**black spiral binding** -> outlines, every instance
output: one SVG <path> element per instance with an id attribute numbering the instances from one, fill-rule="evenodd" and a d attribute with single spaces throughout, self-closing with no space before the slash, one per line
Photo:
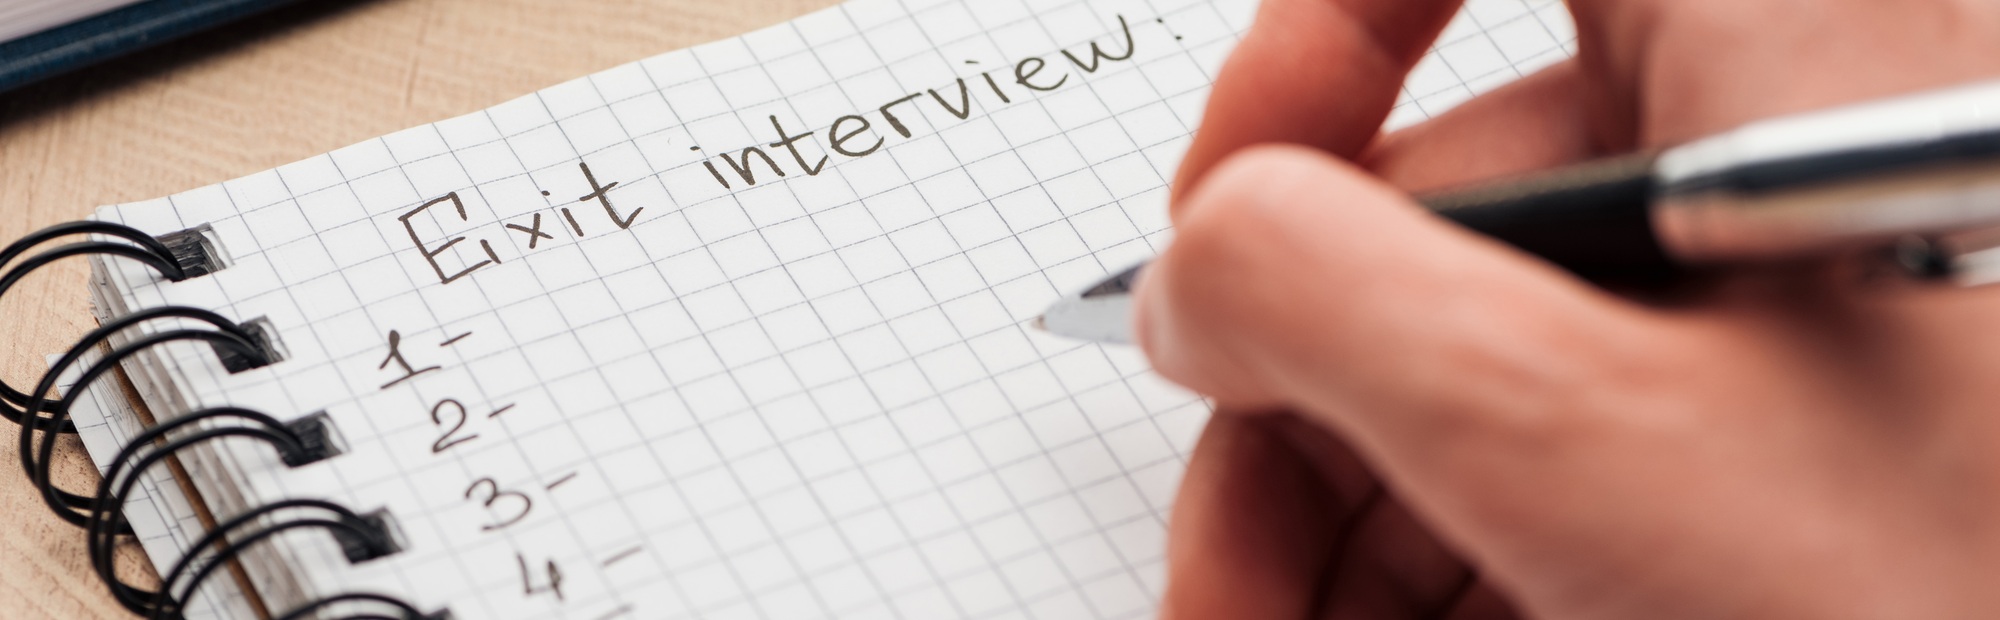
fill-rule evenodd
<path id="1" fill-rule="evenodd" d="M 140 310 L 105 323 L 84 336 L 48 370 L 32 392 L 22 392 L 0 379 L 0 416 L 21 425 L 19 452 L 23 469 L 48 506 L 64 520 L 85 529 L 90 565 L 118 602 L 132 613 L 154 619 L 181 619 L 183 602 L 217 571 L 254 544 L 293 529 L 322 529 L 334 536 L 349 561 L 359 563 L 396 553 L 402 546 L 390 516 L 380 512 L 364 514 L 321 500 L 289 499 L 256 507 L 219 523 L 192 546 L 153 592 L 118 579 L 115 549 L 118 537 L 133 534 L 122 510 L 144 474 L 182 449 L 230 437 L 254 438 L 274 447 L 285 466 L 299 467 L 337 456 L 343 449 L 324 412 L 289 421 L 240 407 L 216 407 L 189 412 L 146 429 L 120 450 L 91 496 L 58 489 L 52 482 L 50 465 L 57 436 L 78 431 L 69 416 L 79 394 L 122 362 L 153 347 L 179 341 L 207 343 L 227 370 L 237 372 L 279 362 L 271 331 L 256 321 L 240 323 L 200 308 L 167 306 Z M 204 227 L 156 237 L 120 224 L 89 221 L 62 224 L 43 229 L 0 249 L 0 267 L 14 262 L 38 245 L 69 237 L 94 234 L 94 239 L 57 246 L 21 260 L 0 276 L 0 297 L 35 270 L 65 258 L 88 255 L 131 258 L 174 282 L 210 274 L 224 266 Z M 441 620 L 451 617 L 449 610 L 425 612 L 394 596 L 356 592 L 327 596 L 275 616 L 281 620 L 301 620 L 336 610 L 344 618 L 365 618 Z M 175 328 L 139 334 L 88 365 L 68 392 L 55 401 L 39 396 L 52 393 L 59 378 L 94 349 L 136 326 L 160 320 L 190 321 L 206 328 Z"/>

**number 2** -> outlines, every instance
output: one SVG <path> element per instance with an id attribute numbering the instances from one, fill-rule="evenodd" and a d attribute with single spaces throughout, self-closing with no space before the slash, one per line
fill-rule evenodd
<path id="1" fill-rule="evenodd" d="M 435 424 L 441 427 L 446 426 L 441 412 L 448 404 L 457 410 L 457 419 L 432 446 L 433 453 L 440 453 L 447 449 L 478 437 L 477 433 L 469 434 L 464 437 L 456 438 L 452 436 L 462 430 L 467 421 L 467 411 L 463 404 L 453 399 L 445 399 L 438 402 L 431 410 L 431 416 Z"/>

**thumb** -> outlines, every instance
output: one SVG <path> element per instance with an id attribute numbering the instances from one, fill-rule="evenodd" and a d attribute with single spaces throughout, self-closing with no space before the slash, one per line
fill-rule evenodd
<path id="1" fill-rule="evenodd" d="M 1140 339 L 1160 374 L 1197 390 L 1250 409 L 1283 405 L 1343 436 L 1391 482 L 1476 486 L 1526 472 L 1495 463 L 1547 463 L 1545 449 L 1589 426 L 1605 403 L 1595 396 L 1643 393 L 1649 352 L 1671 335 L 1663 317 L 1593 288 L 1543 262 L 1436 218 L 1398 191 L 1340 160 L 1298 147 L 1259 147 L 1229 159 L 1187 201 L 1175 242 L 1145 271 L 1136 297 Z"/>

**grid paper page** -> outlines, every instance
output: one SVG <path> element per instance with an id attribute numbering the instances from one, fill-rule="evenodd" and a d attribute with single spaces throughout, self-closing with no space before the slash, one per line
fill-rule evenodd
<path id="1" fill-rule="evenodd" d="M 267 450 L 228 446 L 215 455 L 244 504 L 311 495 L 393 513 L 409 543 L 401 554 L 351 566 L 322 534 L 308 531 L 273 544 L 311 595 L 358 589 L 393 592 L 470 617 L 948 618 L 952 617 L 1118 618 L 1150 615 L 1162 588 L 1164 522 L 1188 451 L 1209 411 L 1203 402 L 1151 375 L 1138 351 L 1051 339 L 1023 326 L 1059 295 L 1158 250 L 1167 239 L 1166 184 L 1200 116 L 1210 79 L 1254 13 L 1253 0 L 859 0 L 755 33 L 611 69 L 464 117 L 415 128 L 239 180 L 99 213 L 155 233 L 212 224 L 234 265 L 209 277 L 169 284 L 127 265 L 109 264 L 118 309 L 178 303 L 271 322 L 289 355 L 285 362 L 231 376 L 202 351 L 171 349 L 162 360 L 173 393 L 148 396 L 180 408 L 237 403 L 282 414 L 328 410 L 352 451 L 322 463 L 285 470 Z M 1412 78 L 1393 122 L 1407 124 L 1567 55 L 1572 35 L 1557 0 L 1473 0 Z"/>
<path id="2" fill-rule="evenodd" d="M 136 484 L 123 510 L 136 538 L 159 575 L 167 573 L 205 530 L 183 487 L 166 466 L 150 467 Z M 71 407 L 71 415 L 83 443 L 102 476 L 121 449 L 145 428 L 130 400 L 111 379 L 101 379 L 90 384 Z M 228 619 L 251 619 L 257 617 L 234 579 L 224 578 L 210 581 L 183 616 L 191 620 Z M 82 370 L 100 358 L 94 351 L 80 360 L 56 384 L 60 392 L 69 393 Z M 61 355 L 48 356 L 50 365 L 59 360 Z"/>

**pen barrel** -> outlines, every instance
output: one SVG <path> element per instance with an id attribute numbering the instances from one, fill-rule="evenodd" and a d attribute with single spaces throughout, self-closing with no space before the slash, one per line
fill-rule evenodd
<path id="1" fill-rule="evenodd" d="M 1636 155 L 1575 166 L 1497 185 L 1420 197 L 1420 202 L 1439 215 L 1589 279 L 1623 281 L 1660 279 L 1672 275 L 1676 268 L 1657 239 L 1649 209 L 1656 190 L 1653 155 Z"/>

